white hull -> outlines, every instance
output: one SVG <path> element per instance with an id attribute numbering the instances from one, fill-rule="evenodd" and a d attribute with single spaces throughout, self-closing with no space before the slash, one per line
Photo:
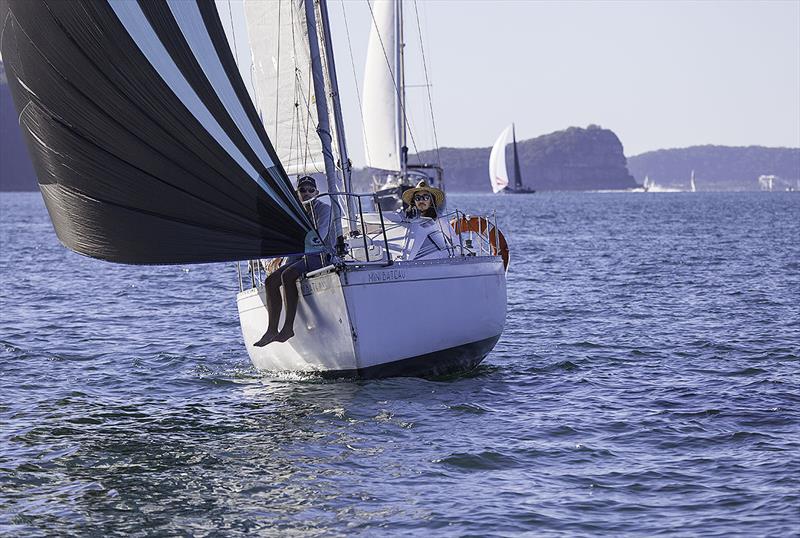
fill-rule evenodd
<path id="1" fill-rule="evenodd" d="M 263 286 L 241 292 L 237 300 L 244 340 L 253 364 L 260 370 L 275 372 L 315 373 L 330 376 L 379 377 L 401 375 L 444 375 L 473 368 L 482 361 L 500 337 L 504 326 L 506 311 L 506 283 L 502 260 L 496 256 L 477 256 L 425 261 L 399 261 L 389 266 L 348 267 L 339 273 L 331 269 L 300 281 L 301 297 L 294 328 L 295 336 L 285 343 L 273 343 L 261 348 L 252 346 L 266 330 L 268 320 Z"/>

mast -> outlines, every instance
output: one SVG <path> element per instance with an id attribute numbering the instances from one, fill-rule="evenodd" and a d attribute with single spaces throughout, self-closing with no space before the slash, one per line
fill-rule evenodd
<path id="1" fill-rule="evenodd" d="M 515 169 L 515 190 L 520 191 L 522 188 L 521 172 L 517 148 L 517 143 L 515 133 L 515 127 L 513 123 L 512 124 L 513 150 L 514 163 Z"/>
<path id="2" fill-rule="evenodd" d="M 400 151 L 401 177 L 405 178 L 407 174 L 408 156 L 407 138 L 406 112 L 404 54 L 403 15 L 403 0 L 395 0 L 396 11 L 395 54 L 396 52 L 398 74 L 397 78 L 398 112 L 398 139 Z"/>
<path id="3" fill-rule="evenodd" d="M 312 74 L 318 120 L 317 132 L 321 141 L 328 191 L 332 196 L 332 224 L 335 233 L 334 237 L 342 236 L 341 221 L 333 210 L 336 206 L 335 193 L 339 193 L 337 173 L 332 151 L 332 139 L 329 120 L 329 114 L 326 96 L 324 75 L 319 45 L 320 43 L 317 31 L 314 0 L 304 0 L 307 27 L 309 39 L 309 44 Z"/>
<path id="4" fill-rule="evenodd" d="M 346 193 L 352 193 L 351 172 L 352 167 L 346 147 L 344 125 L 338 87 L 338 82 L 336 73 L 327 6 L 327 0 L 319 0 L 320 6 L 320 12 L 328 76 L 330 87 L 330 95 L 333 108 L 335 129 L 337 136 L 337 143 L 344 179 L 344 188 Z M 348 217 L 351 222 L 351 229 L 353 229 L 352 225 L 355 221 L 355 202 L 349 195 L 347 199 Z"/>

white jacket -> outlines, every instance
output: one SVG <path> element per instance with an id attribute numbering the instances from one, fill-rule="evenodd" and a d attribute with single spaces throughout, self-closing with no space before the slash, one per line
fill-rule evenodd
<path id="1" fill-rule="evenodd" d="M 409 221 L 409 225 L 403 257 L 407 260 L 448 258 L 452 255 L 454 242 L 452 229 L 448 220 L 444 218 L 415 217 Z"/>

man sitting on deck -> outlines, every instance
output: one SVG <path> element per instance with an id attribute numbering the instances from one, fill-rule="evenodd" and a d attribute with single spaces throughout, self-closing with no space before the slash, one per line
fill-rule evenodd
<path id="1" fill-rule="evenodd" d="M 268 327 L 266 332 L 253 346 L 262 347 L 272 342 L 285 342 L 294 335 L 293 326 L 299 299 L 297 282 L 302 275 L 323 267 L 323 255 L 292 256 L 280 267 L 268 275 L 265 280 L 266 302 L 268 317 Z M 323 244 L 331 245 L 328 237 L 331 221 L 331 206 L 316 198 L 318 192 L 315 178 L 303 175 L 298 181 L 296 191 L 305 209 L 316 226 Z M 285 319 L 283 328 L 278 332 L 278 327 L 282 306 L 285 306 Z M 281 302 L 281 285 L 284 291 L 285 305 Z"/>

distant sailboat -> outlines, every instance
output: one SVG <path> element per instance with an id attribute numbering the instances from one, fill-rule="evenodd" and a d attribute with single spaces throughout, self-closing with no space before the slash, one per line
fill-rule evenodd
<path id="1" fill-rule="evenodd" d="M 495 143 L 490 154 L 489 167 L 490 182 L 494 193 L 498 193 L 504 190 L 510 193 L 534 193 L 535 190 L 524 187 L 522 182 L 520 165 L 515 134 L 515 127 L 513 123 L 502 131 Z M 505 149 L 509 141 L 509 135 L 511 135 L 513 146 L 514 168 L 514 188 L 509 187 L 508 173 L 505 156 Z"/>
<path id="2" fill-rule="evenodd" d="M 758 179 L 760 190 L 765 191 L 772 192 L 775 186 L 776 181 L 780 178 L 774 175 L 761 175 Z"/>
<path id="3" fill-rule="evenodd" d="M 645 192 L 663 193 L 664 192 L 681 192 L 683 189 L 668 187 L 657 184 L 655 180 L 650 179 L 649 176 L 645 176 L 644 181 L 641 189 Z"/>
<path id="4" fill-rule="evenodd" d="M 696 190 L 695 175 L 695 171 L 693 170 L 691 171 L 690 186 L 690 191 L 693 192 L 697 192 Z"/>

